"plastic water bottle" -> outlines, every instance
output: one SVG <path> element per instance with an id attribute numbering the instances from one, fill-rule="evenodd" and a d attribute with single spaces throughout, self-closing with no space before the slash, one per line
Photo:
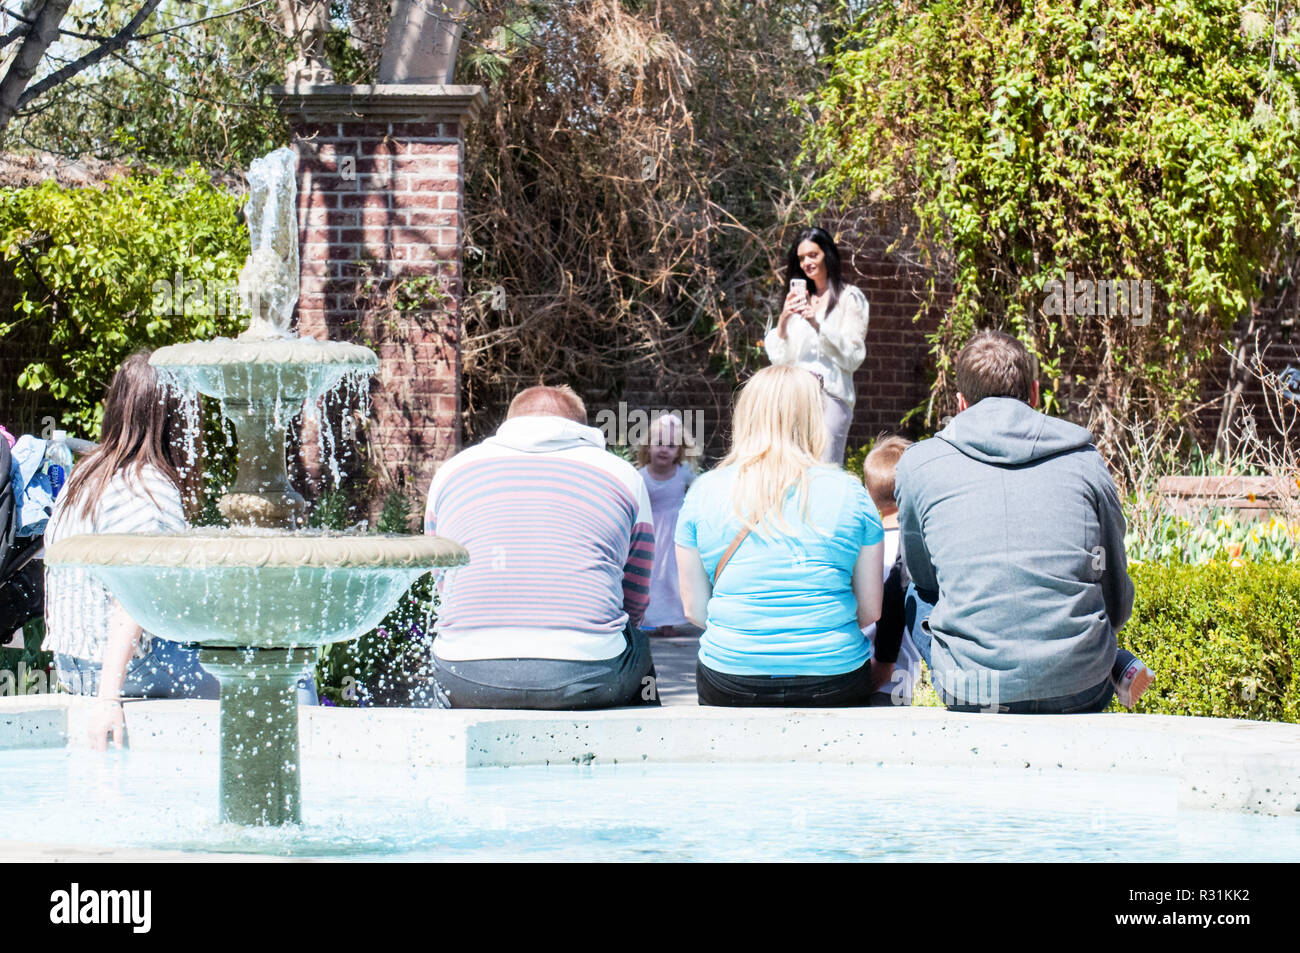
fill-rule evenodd
<path id="1" fill-rule="evenodd" d="M 52 496 L 56 498 L 71 472 L 73 465 L 73 455 L 69 445 L 66 431 L 56 430 L 46 451 L 46 471 L 50 481 Z"/>

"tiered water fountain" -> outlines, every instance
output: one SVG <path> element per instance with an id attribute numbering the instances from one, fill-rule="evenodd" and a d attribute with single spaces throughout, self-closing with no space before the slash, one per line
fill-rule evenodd
<path id="1" fill-rule="evenodd" d="M 253 250 L 240 276 L 240 295 L 252 315 L 248 330 L 236 337 L 159 348 L 150 360 L 187 392 L 213 396 L 237 429 L 238 469 L 235 484 L 218 505 L 235 529 L 194 531 L 179 534 L 99 535 L 68 538 L 48 548 L 47 566 L 82 565 L 103 581 L 144 630 L 178 641 L 201 644 L 200 661 L 220 682 L 220 810 L 222 820 L 243 824 L 298 823 L 301 818 L 296 684 L 314 665 L 318 646 L 353 639 L 376 626 L 420 576 L 431 570 L 464 564 L 469 558 L 460 545 L 439 537 L 331 534 L 299 530 L 306 503 L 287 481 L 284 433 L 293 416 L 348 379 L 368 378 L 379 366 L 375 354 L 363 346 L 298 337 L 289 327 L 298 292 L 295 153 L 283 148 L 251 164 L 247 216 Z"/>

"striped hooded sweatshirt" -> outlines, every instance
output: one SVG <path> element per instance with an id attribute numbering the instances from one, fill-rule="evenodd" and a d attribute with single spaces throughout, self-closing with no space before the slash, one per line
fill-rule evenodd
<path id="1" fill-rule="evenodd" d="M 654 552 L 653 519 L 645 485 L 634 467 L 606 450 L 602 431 L 556 416 L 522 416 L 505 421 L 493 437 L 454 456 L 439 469 L 431 485 L 425 513 L 425 531 L 459 542 L 469 552 L 470 563 L 444 574 L 434 650 L 438 658 L 449 661 L 510 658 L 537 658 L 588 661 L 611 659 L 625 651 L 624 627 L 639 624 L 647 607 Z"/>

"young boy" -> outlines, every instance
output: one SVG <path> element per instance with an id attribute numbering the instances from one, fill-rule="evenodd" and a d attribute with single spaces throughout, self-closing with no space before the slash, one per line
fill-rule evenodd
<path id="1" fill-rule="evenodd" d="M 891 681 L 873 696 L 872 705 L 911 704 L 914 687 L 922 674 L 921 657 L 907 629 L 904 618 L 904 600 L 910 580 L 900 554 L 897 506 L 894 497 L 896 467 L 899 459 L 912 441 L 900 436 L 889 436 L 878 440 L 864 462 L 864 485 L 880 514 L 884 531 L 884 587 L 881 616 L 878 622 L 864 629 L 864 634 L 873 644 L 873 654 L 878 660 L 885 661 L 896 650 L 897 656 Z"/>
<path id="2" fill-rule="evenodd" d="M 910 581 L 899 548 L 898 510 L 895 498 L 897 464 L 903 453 L 913 442 L 899 436 L 889 436 L 878 441 L 864 462 L 864 484 L 880 512 L 885 533 L 885 566 L 886 580 L 881 620 L 876 627 L 883 645 L 892 644 L 893 635 L 886 639 L 884 627 L 897 626 L 902 628 L 900 655 L 895 667 L 894 684 L 902 686 L 895 694 L 910 704 L 913 687 L 921 676 L 921 655 L 904 623 L 903 602 Z M 1126 707 L 1131 710 L 1154 679 L 1154 673 L 1131 652 L 1119 648 L 1110 674 L 1117 698 Z M 870 639 L 874 633 L 870 628 L 864 631 Z"/>

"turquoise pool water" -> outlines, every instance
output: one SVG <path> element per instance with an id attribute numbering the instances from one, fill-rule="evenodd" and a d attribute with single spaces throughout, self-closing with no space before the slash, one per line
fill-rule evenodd
<path id="1" fill-rule="evenodd" d="M 238 829 L 216 823 L 217 759 L 150 752 L 92 752 L 41 749 L 0 752 L 0 800 L 8 818 L 0 841 L 13 840 L 69 845 L 249 853 L 294 857 L 408 861 L 519 860 L 1069 861 L 1242 860 L 1295 861 L 1300 855 L 1300 816 L 1273 818 L 1219 812 L 1178 810 L 1176 781 L 1121 775 L 824 764 L 702 765 L 608 765 L 457 769 L 307 761 L 303 763 L 304 825 L 293 829 Z"/>

